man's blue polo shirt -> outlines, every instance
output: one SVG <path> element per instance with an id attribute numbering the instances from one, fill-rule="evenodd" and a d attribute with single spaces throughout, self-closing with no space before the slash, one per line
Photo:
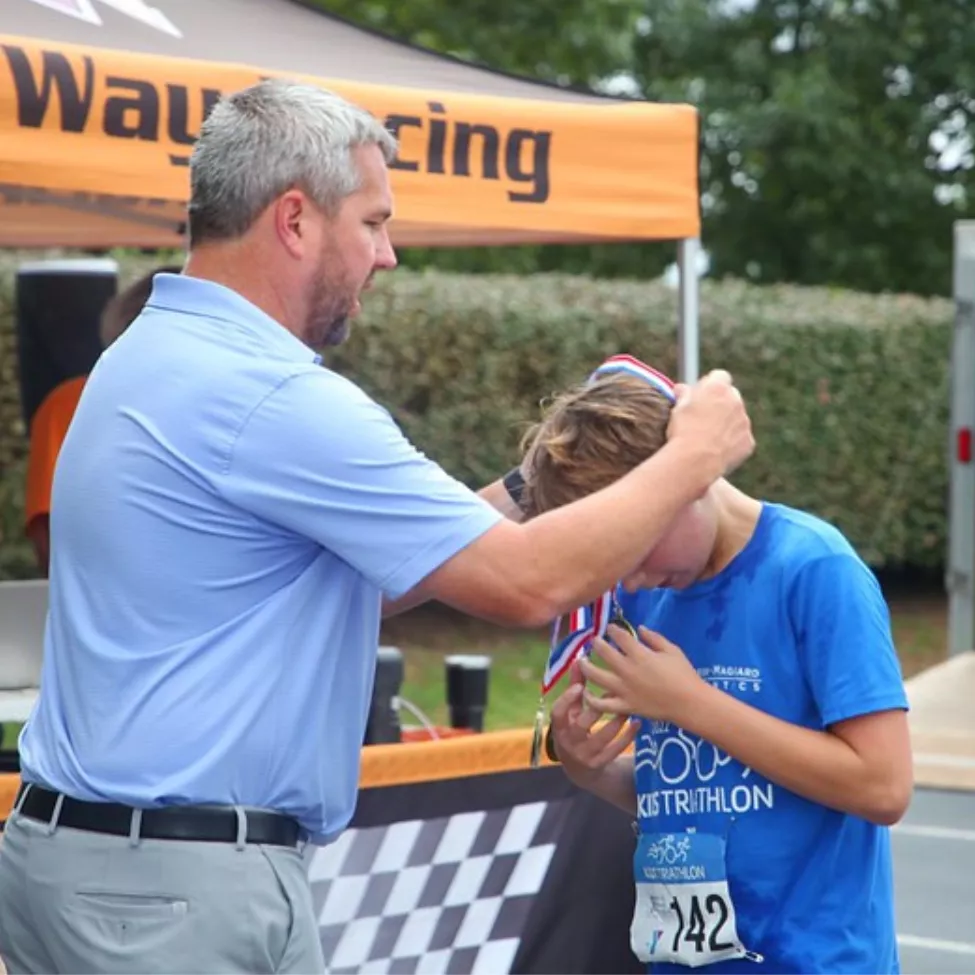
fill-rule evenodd
<path id="1" fill-rule="evenodd" d="M 229 803 L 277 810 L 295 816 L 319 843 L 345 828 L 354 810 L 362 742 L 373 681 L 382 594 L 398 597 L 496 523 L 501 515 L 412 447 L 387 412 L 353 384 L 325 368 L 312 350 L 241 296 L 214 283 L 176 275 L 158 275 L 146 310 L 96 364 L 63 445 L 53 482 L 50 602 L 40 698 L 20 741 L 24 778 L 81 799 L 114 801 L 145 807 L 182 803 Z"/>

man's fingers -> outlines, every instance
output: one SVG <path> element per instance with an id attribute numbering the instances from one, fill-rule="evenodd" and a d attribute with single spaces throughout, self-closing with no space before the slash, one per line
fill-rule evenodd
<path id="1" fill-rule="evenodd" d="M 703 384 L 709 384 L 714 382 L 723 383 L 729 385 L 733 385 L 733 380 L 731 374 L 727 370 L 721 369 L 710 370 L 700 382 Z"/>

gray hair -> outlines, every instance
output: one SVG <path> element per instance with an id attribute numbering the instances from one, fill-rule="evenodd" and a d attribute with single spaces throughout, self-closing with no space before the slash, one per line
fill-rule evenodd
<path id="1" fill-rule="evenodd" d="M 332 92 L 306 84 L 280 79 L 267 79 L 219 100 L 205 121 L 190 160 L 191 194 L 189 209 L 190 246 L 206 241 L 240 237 L 275 198 L 291 188 L 299 188 L 327 212 L 334 212 L 344 198 L 358 190 L 361 177 L 351 151 L 360 146 L 374 144 L 380 147 L 388 164 L 394 159 L 397 147 L 393 136 L 376 117 Z"/>

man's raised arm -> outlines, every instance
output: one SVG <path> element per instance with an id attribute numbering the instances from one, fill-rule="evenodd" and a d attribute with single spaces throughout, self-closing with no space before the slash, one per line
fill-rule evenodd
<path id="1" fill-rule="evenodd" d="M 634 569 L 666 531 L 681 509 L 702 495 L 715 480 L 737 467 L 753 452 L 755 444 L 745 406 L 726 373 L 716 372 L 685 390 L 673 412 L 669 440 L 663 449 L 617 482 L 585 498 L 522 524 L 508 518 L 498 523 L 427 576 L 393 605 L 401 609 L 434 598 L 469 614 L 508 625 L 537 626 L 593 600 Z M 481 492 L 502 511 L 504 486 L 497 481 Z"/>

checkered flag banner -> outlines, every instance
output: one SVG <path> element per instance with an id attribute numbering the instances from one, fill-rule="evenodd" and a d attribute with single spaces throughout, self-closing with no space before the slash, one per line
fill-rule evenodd
<path id="1" fill-rule="evenodd" d="M 534 801 L 494 810 L 465 812 L 427 820 L 411 819 L 382 826 L 348 830 L 331 846 L 317 851 L 308 870 L 327 964 L 332 975 L 347 973 L 489 973 L 493 975 L 510 972 L 533 900 L 542 887 L 555 847 L 563 802 Z"/>
<path id="2" fill-rule="evenodd" d="M 511 972 L 523 930 L 546 877 L 573 790 L 559 768 L 545 768 L 362 790 L 353 824 L 332 845 L 307 851 L 309 876 L 327 968 L 332 975 L 351 973 L 487 973 L 501 975 Z"/>
<path id="3" fill-rule="evenodd" d="M 423 975 L 535 975 L 540 972 L 587 973 L 624 973 L 644 971 L 628 948 L 633 895 L 631 868 L 633 837 L 629 818 L 608 804 L 576 789 L 557 766 L 480 774 L 458 773 L 457 777 L 363 788 L 352 824 L 331 846 L 306 849 L 308 871 L 327 969 L 333 975 L 355 973 L 417 973 Z M 471 739 L 426 746 L 381 746 L 393 760 L 397 748 L 443 749 L 441 772 L 448 753 L 474 746 Z"/>

